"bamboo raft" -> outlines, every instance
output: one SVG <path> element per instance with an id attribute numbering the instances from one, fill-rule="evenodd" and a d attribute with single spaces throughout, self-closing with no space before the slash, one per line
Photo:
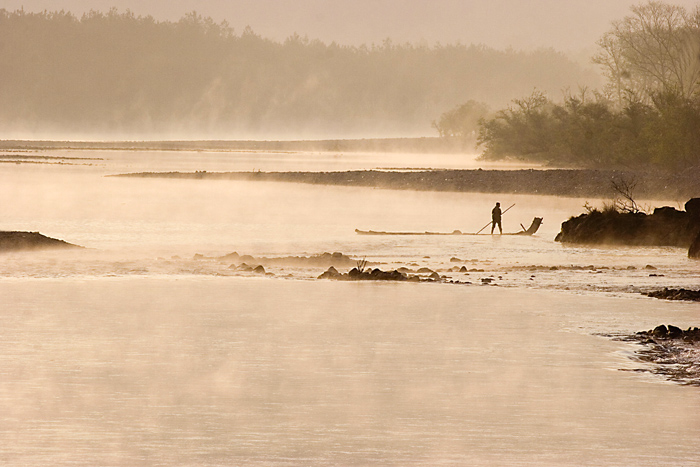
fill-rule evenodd
<path id="1" fill-rule="evenodd" d="M 427 231 L 423 232 L 391 232 L 355 229 L 355 232 L 360 235 L 472 235 L 470 236 L 479 235 L 492 235 L 488 233 L 467 233 L 456 230 L 452 232 L 431 232 Z M 501 235 L 511 235 L 530 236 L 536 233 L 542 223 L 542 218 L 538 217 L 535 217 L 532 222 L 529 228 L 525 229 L 521 224 L 523 230 L 519 232 L 509 233 L 504 233 Z"/>

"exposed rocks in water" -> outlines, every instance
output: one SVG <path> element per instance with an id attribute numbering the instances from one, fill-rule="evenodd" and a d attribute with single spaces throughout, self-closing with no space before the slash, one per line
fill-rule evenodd
<path id="1" fill-rule="evenodd" d="M 687 202 L 685 211 L 680 211 L 672 207 L 664 207 L 656 208 L 651 216 L 641 212 L 619 212 L 615 210 L 600 211 L 596 210 L 571 218 L 563 223 L 560 232 L 554 240 L 569 243 L 598 244 L 611 244 L 637 246 L 673 246 L 689 248 L 700 232 L 700 214 L 697 209 L 699 198 L 694 198 Z"/>
<path id="2" fill-rule="evenodd" d="M 373 269 L 363 270 L 362 271 L 357 268 L 352 268 L 349 272 L 344 274 L 337 271 L 337 269 L 331 266 L 328 270 L 319 276 L 318 279 L 344 280 L 353 281 L 361 281 L 365 280 L 376 281 L 399 281 L 422 282 L 438 282 L 444 279 L 434 272 L 427 278 L 422 278 L 416 275 L 411 275 L 405 274 L 397 270 L 389 271 L 383 271 L 377 268 Z"/>
<path id="3" fill-rule="evenodd" d="M 641 361 L 653 364 L 653 370 L 635 370 L 639 371 L 646 371 L 663 376 L 672 381 L 686 385 L 700 386 L 700 329 L 696 327 L 685 330 L 673 325 L 660 325 L 652 330 L 639 332 L 631 336 L 624 336 L 619 340 L 634 341 L 645 346 L 644 350 L 636 352 L 636 357 Z"/>
<path id="4" fill-rule="evenodd" d="M 220 261 L 239 263 L 256 264 L 262 265 L 268 267 L 272 266 L 279 267 L 328 267 L 332 266 L 345 268 L 355 266 L 358 261 L 340 252 L 329 253 L 325 252 L 319 255 L 305 257 L 301 256 L 271 257 L 261 257 L 257 258 L 250 255 L 239 255 L 236 251 L 226 255 L 214 258 Z M 368 265 L 373 263 L 366 262 Z"/>
<path id="5" fill-rule="evenodd" d="M 645 293 L 643 294 L 650 297 L 669 300 L 700 301 L 700 290 L 691 290 L 682 288 L 678 289 L 674 289 L 664 288 L 663 290 L 659 290 Z"/>
<path id="6" fill-rule="evenodd" d="M 647 337 L 665 339 L 680 339 L 691 342 L 696 342 L 700 343 L 700 329 L 696 327 L 683 330 L 677 326 L 669 325 L 667 326 L 662 324 L 652 330 L 639 332 L 638 335 Z"/>
<path id="7" fill-rule="evenodd" d="M 229 268 L 237 271 L 246 272 L 252 272 L 254 268 L 246 263 L 242 263 L 238 265 L 232 264 Z"/>
<path id="8" fill-rule="evenodd" d="M 0 231 L 0 252 L 28 250 L 53 249 L 58 248 L 83 248 L 80 246 L 72 244 L 59 239 L 56 239 L 45 236 L 38 232 L 10 231 Z"/>

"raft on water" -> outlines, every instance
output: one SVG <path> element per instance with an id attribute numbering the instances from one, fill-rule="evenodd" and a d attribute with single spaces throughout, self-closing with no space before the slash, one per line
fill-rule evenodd
<path id="1" fill-rule="evenodd" d="M 423 232 L 391 232 L 367 230 L 368 231 L 355 229 L 355 233 L 362 235 L 473 235 L 491 235 L 487 233 L 479 234 L 481 233 L 464 233 L 458 230 L 449 233 L 443 232 L 431 232 L 427 231 Z M 522 231 L 513 233 L 504 233 L 501 235 L 520 235 L 529 236 L 536 233 L 542 223 L 542 218 L 536 216 L 528 229 L 523 229 Z"/>

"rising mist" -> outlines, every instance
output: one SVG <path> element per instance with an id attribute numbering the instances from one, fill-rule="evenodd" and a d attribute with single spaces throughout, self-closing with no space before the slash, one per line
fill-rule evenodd
<path id="1" fill-rule="evenodd" d="M 238 34 L 226 24 L 192 13 L 173 23 L 111 9 L 107 14 L 93 11 L 80 17 L 64 12 L 34 13 L 0 10 L 0 63 L 4 71 L 0 86 L 0 122 L 4 130 L 0 138 L 70 136 L 92 139 L 104 135 L 109 138 L 213 139 L 355 137 L 435 135 L 429 124 L 453 106 L 471 99 L 496 108 L 536 88 L 557 97 L 565 87 L 595 86 L 600 78 L 553 49 L 532 51 L 498 50 L 484 46 L 395 44 L 390 38 L 379 44 L 349 46 L 309 39 L 296 34 L 280 42 L 261 37 L 248 27 Z"/>

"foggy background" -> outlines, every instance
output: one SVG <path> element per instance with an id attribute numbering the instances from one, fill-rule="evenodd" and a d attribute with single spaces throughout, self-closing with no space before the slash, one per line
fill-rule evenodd
<path id="1" fill-rule="evenodd" d="M 353 2 L 306 0 L 291 2 L 264 0 L 258 1 L 4 0 L 0 5 L 5 11 L 0 33 L 0 139 L 297 139 L 438 136 L 430 124 L 443 113 L 471 99 L 483 103 L 495 110 L 537 89 L 556 99 L 565 89 L 596 88 L 602 83 L 597 69 L 589 62 L 597 40 L 610 26 L 610 22 L 626 15 L 634 1 L 441 1 L 362 0 Z M 673 3 L 694 6 L 693 1 L 681 1 Z M 63 9 L 67 14 L 50 15 Z M 22 18 L 13 12 L 24 10 Z"/>
<path id="2" fill-rule="evenodd" d="M 292 1 L 278 0 L 2 0 L 0 8 L 14 10 L 23 7 L 28 11 L 57 10 L 64 9 L 78 15 L 93 9 L 107 12 L 111 7 L 131 10 L 137 15 L 150 15 L 159 20 L 175 21 L 193 10 L 218 22 L 226 20 L 239 34 L 247 25 L 264 37 L 280 41 L 295 33 L 328 42 L 335 41 L 342 44 L 355 45 L 382 41 L 389 36 L 396 42 L 413 42 L 481 44 L 496 48 L 531 49 L 541 47 L 553 47 L 561 51 L 577 53 L 594 47 L 596 40 L 610 27 L 610 22 L 627 14 L 630 6 L 641 2 L 632 0 L 437 0 L 296 0 Z M 673 4 L 694 8 L 698 3 L 693 0 L 674 0 Z"/>

